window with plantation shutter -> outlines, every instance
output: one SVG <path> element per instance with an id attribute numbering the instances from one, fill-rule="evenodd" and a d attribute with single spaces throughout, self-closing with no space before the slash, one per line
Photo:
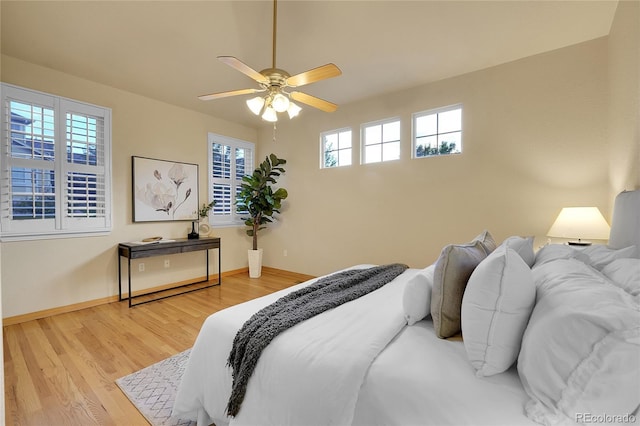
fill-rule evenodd
<path id="1" fill-rule="evenodd" d="M 110 150 L 111 113 L 110 109 L 84 103 L 2 83 L 1 125 L 2 143 L 0 177 L 2 185 L 0 195 L 0 224 L 2 239 L 53 238 L 67 236 L 83 236 L 108 232 L 111 228 Z"/>
<path id="2" fill-rule="evenodd" d="M 215 134 L 209 133 L 208 137 L 209 153 L 209 198 L 207 202 L 215 201 L 215 206 L 210 210 L 209 223 L 215 226 L 225 226 L 240 225 L 244 223 L 237 214 L 237 208 L 235 204 L 236 195 L 239 191 L 243 176 L 252 172 L 254 167 L 253 165 L 255 145 L 251 143 Z"/>

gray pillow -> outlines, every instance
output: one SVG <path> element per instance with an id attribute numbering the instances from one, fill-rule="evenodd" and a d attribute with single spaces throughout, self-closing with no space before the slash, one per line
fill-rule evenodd
<path id="1" fill-rule="evenodd" d="M 464 292 L 469 278 L 476 267 L 487 256 L 485 247 L 480 240 L 475 240 L 469 243 L 457 245 L 453 244 L 444 247 L 435 265 L 433 286 L 431 300 L 431 313 L 436 334 L 440 338 L 446 338 L 451 337 L 461 332 L 461 309 Z"/>
<path id="2" fill-rule="evenodd" d="M 485 250 L 486 254 L 488 255 L 492 252 L 497 248 L 497 244 L 492 236 L 488 230 L 484 230 L 484 231 L 472 240 L 471 243 L 478 241 L 482 244 L 482 246 Z"/>

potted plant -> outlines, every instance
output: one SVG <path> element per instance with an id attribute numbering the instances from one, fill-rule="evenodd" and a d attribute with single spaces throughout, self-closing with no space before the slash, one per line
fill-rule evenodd
<path id="1" fill-rule="evenodd" d="M 199 234 L 204 234 L 202 235 L 208 236 L 211 230 L 208 220 L 209 213 L 211 209 L 215 206 L 216 202 L 215 200 L 207 204 L 203 203 L 201 208 L 198 211 L 198 215 L 200 219 L 198 230 Z"/>
<path id="2" fill-rule="evenodd" d="M 283 166 L 287 161 L 279 158 L 274 154 L 270 154 L 251 174 L 243 177 L 240 190 L 236 197 L 237 212 L 248 216 L 242 218 L 248 228 L 245 233 L 253 239 L 252 249 L 248 253 L 250 278 L 256 278 L 261 276 L 262 250 L 258 248 L 257 234 L 259 230 L 264 229 L 268 223 L 273 222 L 274 215 L 280 212 L 282 200 L 286 199 L 288 195 L 287 190 L 283 188 L 273 189 L 278 177 L 285 172 Z"/>

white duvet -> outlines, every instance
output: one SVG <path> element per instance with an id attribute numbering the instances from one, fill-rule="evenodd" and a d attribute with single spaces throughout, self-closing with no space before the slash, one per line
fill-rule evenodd
<path id="1" fill-rule="evenodd" d="M 273 302 L 283 295 L 300 287 L 298 286 L 218 312 L 207 319 L 195 343 L 174 404 L 174 414 L 184 418 L 197 419 L 199 424 L 262 425 L 338 425 L 351 424 L 359 390 L 368 369 L 375 358 L 406 324 L 401 300 L 405 283 L 417 270 L 408 270 L 380 289 L 308 320 L 282 333 L 265 349 L 249 382 L 246 395 L 239 413 L 235 418 L 226 417 L 225 410 L 231 387 L 231 369 L 225 364 L 236 332 L 255 311 Z"/>

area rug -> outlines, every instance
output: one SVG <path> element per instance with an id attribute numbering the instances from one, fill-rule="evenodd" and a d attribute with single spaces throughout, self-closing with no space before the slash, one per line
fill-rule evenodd
<path id="1" fill-rule="evenodd" d="M 116 380 L 116 383 L 124 393 L 151 425 L 156 426 L 171 426 L 196 425 L 193 421 L 170 417 L 179 384 L 185 369 L 189 357 L 190 349 L 189 349 L 136 372 Z"/>

